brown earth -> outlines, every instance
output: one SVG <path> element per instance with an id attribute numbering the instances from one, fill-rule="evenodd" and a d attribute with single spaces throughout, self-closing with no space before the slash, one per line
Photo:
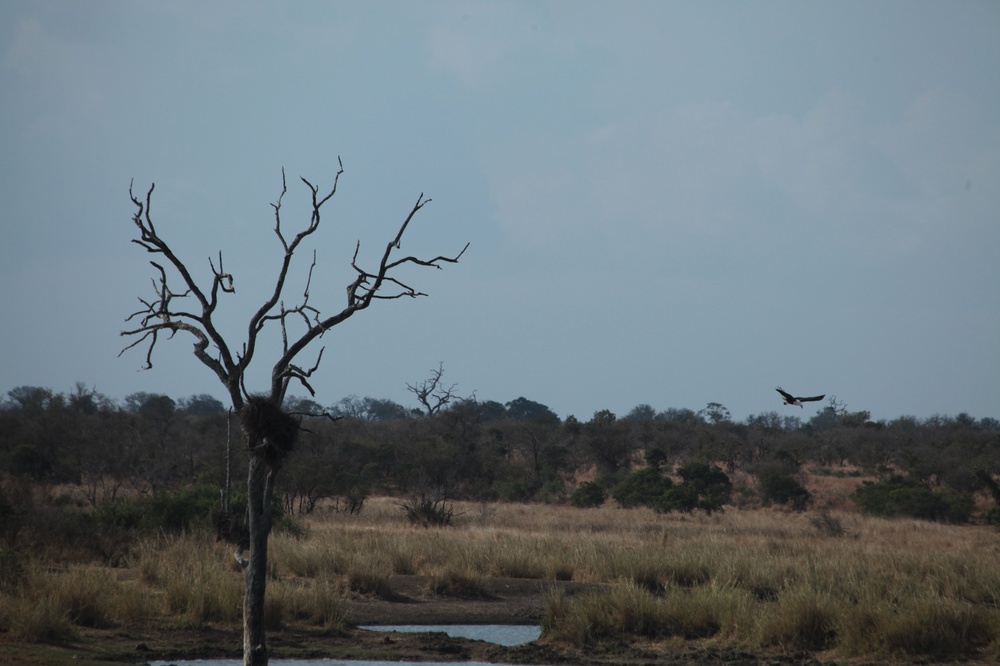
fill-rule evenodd
<path id="1" fill-rule="evenodd" d="M 388 600 L 366 596 L 346 600 L 342 605 L 347 614 L 347 621 L 354 626 L 421 624 L 427 625 L 446 624 L 490 624 L 513 625 L 540 624 L 544 613 L 544 594 L 556 590 L 568 596 L 603 587 L 598 584 L 548 581 L 533 579 L 501 578 L 478 581 L 470 590 L 455 586 L 450 589 L 430 590 L 431 580 L 423 576 L 393 576 L 388 580 L 392 591 Z"/>

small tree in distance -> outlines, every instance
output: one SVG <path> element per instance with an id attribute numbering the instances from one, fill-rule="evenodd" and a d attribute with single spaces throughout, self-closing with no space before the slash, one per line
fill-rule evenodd
<path id="1" fill-rule="evenodd" d="M 346 287 L 346 306 L 327 316 L 309 302 L 311 278 L 316 262 L 315 251 L 301 298 L 288 308 L 283 297 L 289 268 L 298 248 L 319 227 L 322 207 L 335 195 L 344 164 L 338 159 L 339 168 L 329 191 L 324 194 L 306 178 L 300 178 L 311 194 L 312 209 L 309 223 L 290 239 L 282 225 L 281 206 L 288 187 L 282 169 L 282 189 L 274 207 L 274 230 L 283 252 L 277 268 L 273 289 L 249 319 L 246 336 L 237 347 L 218 330 L 215 317 L 222 295 L 235 293 L 234 278 L 224 270 L 221 251 L 217 262 L 208 260 L 213 276 L 208 288 L 196 282 L 188 267 L 158 232 L 151 216 L 151 198 L 156 184 L 151 184 L 143 201 L 128 190 L 135 209 L 132 219 L 140 235 L 131 241 L 162 260 L 149 262 L 155 270 L 153 298 L 139 299 L 143 307 L 126 319 L 138 325 L 120 334 L 133 339 L 121 352 L 145 344 L 145 369 L 153 368 L 153 352 L 162 334 L 169 338 L 180 332 L 190 334 L 195 340 L 193 354 L 221 381 L 240 420 L 249 454 L 247 519 L 249 534 L 247 557 L 242 548 L 237 553 L 244 570 L 244 665 L 260 666 L 268 663 L 264 624 L 268 539 L 272 524 L 270 497 L 283 460 L 294 449 L 300 421 L 283 408 L 286 390 L 293 379 L 315 396 L 309 380 L 320 364 L 324 349 L 319 349 L 311 368 L 296 363 L 298 356 L 321 335 L 377 301 L 426 296 L 393 275 L 394 270 L 405 264 L 442 269 L 442 263 L 457 263 L 469 244 L 455 255 L 423 259 L 412 256 L 397 257 L 405 231 L 417 212 L 430 201 L 421 194 L 391 241 L 387 243 L 378 266 L 370 271 L 358 265 L 359 240 L 350 265 L 357 275 Z M 282 350 L 272 367 L 269 387 L 261 393 L 250 394 L 245 384 L 248 369 L 257 355 L 259 335 L 267 328 L 276 326 L 281 334 Z M 170 287 L 179 279 L 180 291 Z"/>

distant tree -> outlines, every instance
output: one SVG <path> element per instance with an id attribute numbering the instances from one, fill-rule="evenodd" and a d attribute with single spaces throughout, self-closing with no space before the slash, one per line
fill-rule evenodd
<path id="1" fill-rule="evenodd" d="M 625 417 L 626 420 L 637 421 L 653 421 L 656 417 L 656 412 L 653 407 L 647 404 L 639 404 L 632 409 Z"/>
<path id="2" fill-rule="evenodd" d="M 325 413 L 323 408 L 316 401 L 309 398 L 298 396 L 286 396 L 283 406 L 288 413 L 300 416 L 310 415 L 321 416 Z"/>
<path id="3" fill-rule="evenodd" d="M 666 421 L 690 425 L 704 422 L 702 416 L 690 409 L 684 408 L 669 408 L 657 414 L 657 420 Z"/>
<path id="4" fill-rule="evenodd" d="M 482 421 L 494 421 L 502 418 L 507 415 L 507 411 L 504 405 L 496 401 L 488 400 L 477 402 Z"/>
<path id="5" fill-rule="evenodd" d="M 75 411 L 88 415 L 93 415 L 101 411 L 112 411 L 114 408 L 114 402 L 108 397 L 100 393 L 95 389 L 88 389 L 85 384 L 77 381 L 73 393 L 68 395 L 68 406 Z"/>
<path id="6" fill-rule="evenodd" d="M 634 449 L 633 441 L 627 424 L 618 420 L 615 414 L 608 410 L 600 410 L 594 414 L 593 418 L 585 426 L 584 431 L 588 447 L 596 463 L 603 471 L 613 474 L 628 469 Z"/>
<path id="7" fill-rule="evenodd" d="M 700 509 L 710 514 L 714 511 L 720 511 L 729 500 L 732 492 L 732 483 L 729 477 L 716 466 L 703 463 L 691 463 L 679 468 L 676 473 L 682 480 L 681 484 L 676 484 L 665 493 L 661 509 L 689 511 Z"/>
<path id="8" fill-rule="evenodd" d="M 870 426 L 876 425 L 871 420 L 871 416 L 870 412 L 865 410 L 854 412 L 844 412 L 839 417 L 839 426 L 851 428 L 857 427 Z"/>
<path id="9" fill-rule="evenodd" d="M 967 413 L 965 412 L 961 412 L 954 418 L 955 425 L 959 428 L 975 429 L 977 426 L 976 419 Z"/>
<path id="10" fill-rule="evenodd" d="M 442 380 L 444 372 L 443 363 L 439 363 L 438 368 L 430 371 L 430 377 L 418 383 L 406 384 L 407 389 L 414 394 L 427 416 L 433 416 L 458 397 L 455 393 L 457 383 L 446 387 Z"/>
<path id="11" fill-rule="evenodd" d="M 180 401 L 180 409 L 189 415 L 200 416 L 222 413 L 226 411 L 225 405 L 220 401 L 209 394 L 198 394 L 189 397 Z"/>
<path id="12" fill-rule="evenodd" d="M 747 425 L 752 428 L 756 428 L 764 430 L 778 431 L 783 429 L 784 425 L 783 417 L 777 411 L 763 412 L 757 415 L 750 415 L 747 419 Z"/>
<path id="13" fill-rule="evenodd" d="M 133 340 L 122 351 L 145 346 L 145 368 L 151 368 L 153 353 L 161 336 L 171 338 L 179 332 L 193 336 L 195 357 L 220 380 L 240 421 L 249 453 L 248 494 L 249 558 L 244 560 L 244 664 L 250 666 L 268 663 L 264 626 L 264 606 L 267 575 L 267 542 L 273 522 L 270 502 L 277 473 L 296 442 L 300 423 L 282 407 L 290 381 L 296 381 L 314 396 L 310 378 L 322 362 L 322 347 L 310 366 L 297 364 L 298 355 L 329 330 L 378 301 L 424 296 L 395 276 L 396 270 L 409 265 L 440 268 L 443 263 L 457 263 L 465 250 L 452 257 L 440 256 L 429 259 L 398 255 L 402 237 L 417 213 L 430 201 L 421 194 L 395 235 L 386 245 L 376 269 L 362 269 L 358 262 L 360 243 L 356 244 L 350 266 L 356 275 L 346 288 L 346 305 L 328 317 L 310 302 L 312 274 L 317 262 L 315 251 L 299 298 L 287 307 L 284 293 L 289 269 L 299 246 L 319 228 L 322 207 L 334 196 L 343 169 L 341 165 L 327 194 L 302 177 L 312 199 L 310 222 L 290 239 L 282 225 L 282 200 L 288 189 L 282 172 L 282 190 L 274 205 L 274 231 L 281 248 L 273 289 L 248 321 L 246 338 L 235 345 L 221 333 L 216 315 L 222 297 L 235 292 L 234 276 L 224 270 L 222 253 L 208 263 L 213 277 L 207 286 L 197 282 L 188 267 L 155 228 L 151 215 L 152 184 L 142 200 L 129 190 L 135 212 L 132 219 L 139 236 L 132 241 L 159 260 L 149 262 L 154 269 L 153 296 L 140 299 L 141 308 L 126 319 L 136 325 L 121 334 Z M 251 394 L 246 387 L 249 368 L 257 355 L 262 331 L 276 328 L 282 344 L 270 373 L 269 387 L 261 393 Z M 170 286 L 180 280 L 179 290 Z"/>
<path id="14" fill-rule="evenodd" d="M 409 417 L 409 412 L 399 404 L 387 399 L 378 399 L 370 397 L 361 398 L 355 395 L 351 395 L 344 398 L 331 408 L 331 412 L 335 415 L 348 417 L 370 422 Z"/>
<path id="15" fill-rule="evenodd" d="M 524 421 L 546 421 L 558 423 L 560 418 L 548 407 L 540 403 L 529 400 L 523 397 L 520 397 L 505 404 L 507 415 L 515 420 Z"/>
<path id="16" fill-rule="evenodd" d="M 978 428 L 985 431 L 995 432 L 1000 430 L 1000 420 L 990 417 L 982 417 L 978 423 Z"/>
<path id="17" fill-rule="evenodd" d="M 698 414 L 702 419 L 714 425 L 731 422 L 732 420 L 731 414 L 727 408 L 720 403 L 714 402 L 710 402 Z"/>
<path id="18" fill-rule="evenodd" d="M 785 431 L 796 431 L 802 429 L 802 421 L 800 417 L 792 415 L 793 416 L 782 416 L 782 426 Z"/>
<path id="19" fill-rule="evenodd" d="M 369 420 L 376 421 L 383 421 L 406 418 L 410 416 L 410 412 L 403 406 L 389 399 L 379 399 L 370 397 L 365 399 L 366 414 Z"/>
<path id="20" fill-rule="evenodd" d="M 8 391 L 8 408 L 17 410 L 29 416 L 36 416 L 44 412 L 52 405 L 62 400 L 51 389 L 32 386 L 20 386 Z"/>
<path id="21" fill-rule="evenodd" d="M 646 449 L 644 456 L 645 462 L 651 467 L 658 470 L 662 468 L 668 461 L 668 456 L 661 448 L 656 447 Z"/>
<path id="22" fill-rule="evenodd" d="M 835 410 L 831 407 L 825 407 L 813 416 L 807 423 L 807 428 L 814 432 L 819 432 L 833 429 L 839 425 L 839 417 Z"/>
<path id="23" fill-rule="evenodd" d="M 126 396 L 123 402 L 124 408 L 130 412 L 138 413 L 147 401 L 156 398 L 168 398 L 160 394 L 144 392 L 135 392 Z"/>
<path id="24" fill-rule="evenodd" d="M 177 405 L 173 399 L 165 395 L 149 395 L 138 410 L 138 414 L 160 421 L 165 421 L 171 419 L 175 414 Z"/>

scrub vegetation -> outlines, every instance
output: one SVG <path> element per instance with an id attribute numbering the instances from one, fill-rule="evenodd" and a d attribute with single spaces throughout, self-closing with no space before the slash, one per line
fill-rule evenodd
<path id="1" fill-rule="evenodd" d="M 398 577 L 420 578 L 425 597 L 501 604 L 491 579 L 528 579 L 545 583 L 541 644 L 562 655 L 641 649 L 650 659 L 694 648 L 766 655 L 807 654 L 822 660 L 1000 660 L 1000 532 L 996 529 L 999 431 L 989 420 L 945 419 L 885 423 L 853 422 L 833 405 L 809 422 L 733 422 L 720 412 L 618 417 L 601 412 L 586 424 L 562 419 L 523 399 L 488 417 L 489 403 L 463 401 L 433 414 L 397 412 L 385 420 L 343 410 L 340 422 L 312 418 L 272 500 L 281 515 L 269 545 L 266 623 L 270 632 L 305 628 L 316 636 L 347 636 L 352 599 L 399 604 Z M 1 410 L 3 473 L 0 497 L 0 645 L 63 645 L 91 634 L 152 627 L 162 631 L 240 627 L 242 612 L 242 569 L 231 536 L 240 531 L 239 510 L 224 512 L 226 413 L 198 410 L 208 399 L 174 402 L 163 396 L 138 396 L 122 407 L 80 387 L 74 395 L 18 391 Z M 587 584 L 584 591 L 564 592 L 566 582 Z M 228 500 L 236 508 L 244 501 L 234 490 Z"/>

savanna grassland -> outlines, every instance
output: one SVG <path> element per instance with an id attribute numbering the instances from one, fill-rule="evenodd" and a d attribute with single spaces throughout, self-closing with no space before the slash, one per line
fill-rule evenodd
<path id="1" fill-rule="evenodd" d="M 393 498 L 373 498 L 358 515 L 320 508 L 300 521 L 300 529 L 272 536 L 268 613 L 274 656 L 371 655 L 352 627 L 352 608 L 376 604 L 386 624 L 394 621 L 394 608 L 426 604 L 505 604 L 504 593 L 495 579 L 535 581 L 542 636 L 535 647 L 452 650 L 451 658 L 480 657 L 493 661 L 609 663 L 764 662 L 784 656 L 794 661 L 851 662 L 997 661 L 1000 657 L 1000 534 L 993 527 L 867 517 L 829 500 L 832 510 L 797 512 L 764 508 L 665 514 L 644 508 L 622 509 L 610 502 L 587 510 L 564 505 L 454 502 L 451 527 L 415 527 Z M 25 663 L 43 663 L 72 654 L 94 660 L 139 661 L 152 655 L 217 657 L 238 654 L 242 583 L 232 549 L 204 531 L 181 535 L 136 541 L 116 566 L 76 561 L 69 553 L 62 564 L 7 557 L 0 608 L 0 654 Z M 420 656 L 413 644 L 398 644 L 405 655 Z M 524 623 L 521 608 L 508 621 Z M 173 634 L 179 647 L 167 650 Z"/>
<path id="2" fill-rule="evenodd" d="M 836 398 L 806 421 L 772 411 L 737 421 L 718 402 L 698 411 L 638 406 L 622 419 L 604 409 L 585 422 L 521 397 L 504 404 L 468 398 L 426 415 L 381 400 L 352 398 L 329 407 L 339 420 L 304 416 L 295 449 L 282 466 L 270 500 L 277 527 L 271 532 L 266 617 L 271 656 L 459 660 L 536 664 L 977 662 L 1000 662 L 1000 420 L 963 415 L 873 421 L 867 411 L 849 411 Z M 243 579 L 234 544 L 246 544 L 246 449 L 221 403 L 203 395 L 177 401 L 158 394 L 133 394 L 122 405 L 80 384 L 72 394 L 19 386 L 0 405 L 0 663 L 86 664 L 206 657 L 240 657 Z M 461 623 L 539 624 L 543 636 L 531 645 L 510 648 L 431 635 L 391 636 L 355 629 L 368 624 Z M 287 409 L 315 415 L 324 408 L 298 400 Z"/>

